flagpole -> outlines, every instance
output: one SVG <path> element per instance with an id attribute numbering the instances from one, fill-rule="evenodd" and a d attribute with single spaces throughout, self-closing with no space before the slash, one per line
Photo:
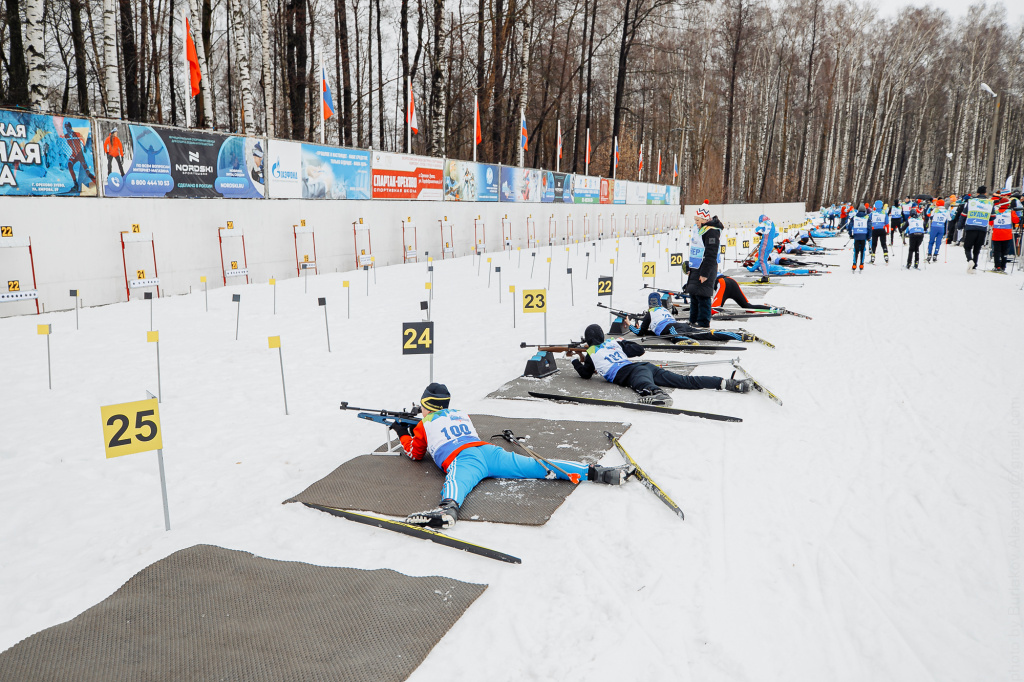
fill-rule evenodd
<path id="1" fill-rule="evenodd" d="M 191 77 L 188 59 L 188 41 L 190 37 L 188 30 L 187 13 L 186 8 L 182 8 L 183 24 L 183 37 L 182 54 L 185 73 L 184 83 L 185 85 L 185 99 L 184 97 L 185 108 L 186 128 L 191 128 L 191 120 L 190 113 L 192 98 Z"/>
<path id="2" fill-rule="evenodd" d="M 321 119 L 320 134 L 321 144 L 325 144 L 326 111 L 325 111 L 324 66 L 323 54 L 321 50 L 320 68 L 321 67 L 319 76 L 320 86 L 320 97 Z"/>
<path id="3" fill-rule="evenodd" d="M 587 141 L 587 149 L 585 167 L 585 173 L 588 177 L 589 175 L 590 146 L 590 139 L 589 126 L 586 131 Z"/>
<path id="4" fill-rule="evenodd" d="M 411 115 L 410 108 L 411 84 L 409 76 L 406 77 L 406 105 L 405 109 L 407 140 L 407 153 L 411 155 Z"/>
<path id="5" fill-rule="evenodd" d="M 617 160 L 615 156 L 618 152 L 618 148 L 617 135 L 614 138 L 613 164 L 613 180 L 616 179 L 617 169 Z"/>
<path id="6" fill-rule="evenodd" d="M 520 134 L 519 157 L 519 166 L 522 167 L 524 166 L 524 153 L 522 135 L 522 129 L 525 128 L 525 112 L 521 107 L 521 129 Z"/>
<path id="7" fill-rule="evenodd" d="M 556 158 L 556 172 L 560 172 L 561 145 L 561 136 L 560 119 L 557 123 L 557 138 L 558 146 Z"/>
<path id="8" fill-rule="evenodd" d="M 479 128 L 479 119 L 478 96 L 474 95 L 474 128 L 473 135 L 474 139 L 473 152 L 473 159 L 474 163 L 477 162 L 477 131 Z"/>

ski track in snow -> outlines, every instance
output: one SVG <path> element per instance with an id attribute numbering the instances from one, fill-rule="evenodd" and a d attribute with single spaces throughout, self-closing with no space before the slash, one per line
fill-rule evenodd
<path id="1" fill-rule="evenodd" d="M 830 276 L 785 279 L 803 288 L 772 288 L 766 300 L 815 317 L 718 323 L 725 328 L 744 327 L 778 346 L 748 345 L 741 362 L 786 402 L 782 408 L 758 395 L 674 391 L 676 407 L 741 416 L 741 424 L 541 401 L 484 399 L 484 395 L 520 373 L 531 352 L 517 345 L 543 341 L 543 319 L 520 311 L 522 289 L 546 287 L 548 271 L 507 253 L 488 254 L 503 268 L 501 288 L 471 257 L 434 262 L 435 379 L 448 384 L 461 410 L 517 417 L 632 422 L 622 444 L 684 510 L 683 522 L 635 481 L 619 488 L 582 484 L 544 527 L 462 522 L 450 534 L 522 557 L 522 566 L 503 564 L 281 503 L 349 459 L 380 444 L 380 427 L 338 410 L 338 402 L 399 410 L 417 400 L 428 379 L 428 358 L 400 355 L 400 323 L 420 320 L 427 263 L 380 268 L 368 296 L 362 271 L 314 277 L 278 280 L 276 316 L 267 283 L 212 289 L 206 314 L 202 292 L 155 301 L 164 401 L 160 407 L 172 529 L 164 533 L 155 453 L 105 460 L 98 406 L 141 399 L 156 388 L 155 347 L 146 343 L 150 303 L 142 301 L 82 309 L 80 332 L 70 311 L 0 320 L 0 614 L 0 650 L 76 615 L 110 595 L 140 569 L 186 546 L 208 543 L 276 559 L 455 578 L 490 585 L 409 680 L 899 680 L 1011 680 L 1013 652 L 1020 653 L 1020 374 L 1013 342 L 1022 335 L 1020 276 L 965 275 L 961 249 L 950 249 L 945 264 L 923 264 L 920 272 L 900 268 L 906 254 L 897 243 L 892 260 L 849 273 L 849 251 L 825 259 L 839 265 Z M 614 307 L 642 309 L 645 300 L 635 239 L 571 249 L 576 304 L 571 306 L 564 264 L 553 268 L 547 325 L 551 344 L 577 339 L 587 324 L 609 319 L 596 306 L 596 276 L 610 274 L 608 259 L 617 256 Z M 290 416 L 284 416 L 278 353 L 266 347 L 270 335 L 281 335 Z M 35 333 L 40 323 L 52 323 L 53 390 L 47 390 L 45 339 Z M 678 277 L 661 256 L 656 284 L 676 286 Z M 681 251 L 674 235 L 659 235 L 653 252 Z M 327 296 L 332 352 L 328 354 L 320 296 Z M 242 293 L 239 341 L 234 341 L 236 308 L 230 294 Z M 731 368 L 724 364 L 696 371 L 723 376 Z M 345 279 L 350 280 L 351 319 L 347 319 Z M 509 285 L 516 285 L 514 331 Z M 622 462 L 610 447 L 602 463 Z"/>

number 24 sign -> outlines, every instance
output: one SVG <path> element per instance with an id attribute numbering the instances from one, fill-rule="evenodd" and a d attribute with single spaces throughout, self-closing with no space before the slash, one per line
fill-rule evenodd
<path id="1" fill-rule="evenodd" d="M 145 400 L 101 407 L 101 414 L 106 457 L 110 458 L 142 452 L 163 449 L 158 403 L 156 398 Z"/>

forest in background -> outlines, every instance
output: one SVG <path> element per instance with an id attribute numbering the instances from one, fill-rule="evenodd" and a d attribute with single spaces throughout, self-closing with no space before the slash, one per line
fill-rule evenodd
<path id="1" fill-rule="evenodd" d="M 681 185 L 683 203 L 804 201 L 812 208 L 837 201 L 970 191 L 987 180 L 993 146 L 995 185 L 1011 174 L 1019 187 L 1024 163 L 1024 23 L 1008 20 L 1002 5 L 973 5 L 959 20 L 932 8 L 905 8 L 886 20 L 872 6 L 841 0 L 566 0 L 151 0 L 0 0 L 0 105 L 56 114 L 83 114 L 184 127 L 187 78 L 182 49 L 183 11 L 187 11 L 203 71 L 202 93 L 192 101 L 192 126 L 319 142 L 319 65 L 323 61 L 337 110 L 325 129 L 327 143 L 392 151 L 405 150 L 405 78 L 412 81 L 420 132 L 412 141 L 413 153 L 473 159 L 474 102 L 479 101 L 483 137 L 477 160 L 517 165 L 521 109 L 525 110 L 529 141 L 525 165 L 555 169 L 558 121 L 563 135 L 562 171 L 584 173 L 587 129 L 593 150 L 589 173 L 612 177 L 613 140 L 618 136 L 620 155 L 617 177 Z M 678 158 L 679 176 L 673 183 L 673 161 Z M 637 169 L 641 146 L 646 166 Z"/>

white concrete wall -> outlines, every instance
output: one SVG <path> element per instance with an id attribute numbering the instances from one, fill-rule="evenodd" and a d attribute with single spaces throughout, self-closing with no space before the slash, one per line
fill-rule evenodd
<path id="1" fill-rule="evenodd" d="M 805 218 L 805 204 L 801 202 L 789 203 L 745 204 L 710 204 L 711 215 L 717 215 L 726 227 L 748 227 L 756 225 L 759 216 L 763 214 L 769 216 L 775 223 L 779 229 L 792 224 L 802 223 Z M 693 216 L 699 205 L 686 205 L 683 212 L 687 225 L 692 225 Z"/>
<path id="2" fill-rule="evenodd" d="M 554 242 L 559 245 L 567 236 L 569 216 L 574 224 L 570 240 L 583 240 L 584 216 L 590 221 L 590 240 L 598 238 L 598 224 L 603 224 L 605 237 L 612 236 L 613 220 L 618 235 L 637 233 L 663 231 L 678 224 L 678 206 L 578 205 L 487 203 L 293 200 L 207 200 L 126 198 L 0 197 L 0 225 L 12 225 L 16 237 L 31 237 L 40 302 L 45 310 L 72 309 L 69 289 L 79 289 L 83 306 L 126 301 L 125 274 L 119 233 L 138 223 L 142 232 L 154 234 L 161 296 L 174 295 L 201 288 L 200 277 L 206 275 L 209 288 L 223 286 L 217 228 L 230 221 L 244 234 L 250 281 L 297 277 L 292 226 L 302 219 L 315 228 L 317 262 L 321 272 L 356 270 L 352 222 L 362 217 L 368 226 L 377 267 L 402 263 L 402 221 L 411 217 L 417 226 L 418 250 L 423 263 L 426 250 L 438 261 L 442 256 L 440 222 L 446 215 L 451 225 L 456 257 L 471 254 L 474 242 L 474 220 L 480 215 L 486 234 L 486 251 L 502 250 L 502 218 L 507 215 L 512 247 L 527 248 L 526 227 L 528 215 L 535 221 L 538 241 L 546 247 L 550 218 L 554 216 Z M 27 249 L 0 249 L 0 280 L 20 279 L 23 291 L 32 287 Z M 152 252 L 148 243 L 129 243 L 126 250 L 128 275 L 133 280 L 137 269 L 146 269 L 146 277 L 152 277 Z M 28 301 L 0 303 L 0 316 L 35 313 L 35 303 Z M 224 239 L 224 261 L 242 260 L 239 239 Z M 313 253 L 306 236 L 299 236 L 299 256 Z M 246 281 L 242 278 L 228 278 L 228 286 Z M 145 290 L 132 290 L 133 299 Z"/>

